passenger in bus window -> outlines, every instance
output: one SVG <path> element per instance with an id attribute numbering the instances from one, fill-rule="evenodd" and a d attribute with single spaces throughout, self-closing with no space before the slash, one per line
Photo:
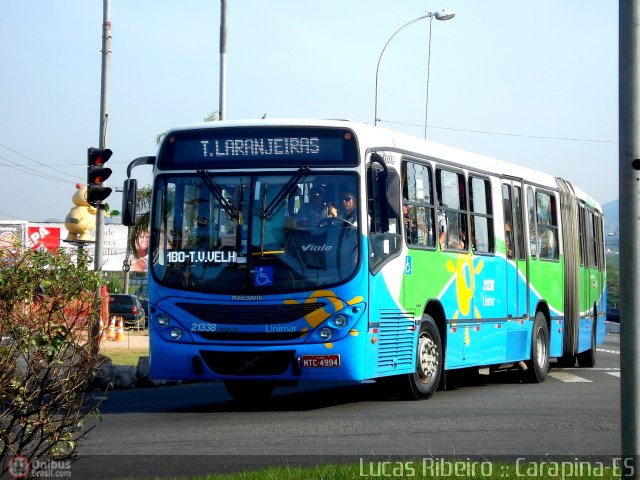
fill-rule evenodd
<path id="1" fill-rule="evenodd" d="M 467 238 L 466 231 L 462 228 L 458 234 L 452 233 L 448 244 L 449 248 L 452 248 L 462 250 L 467 250 Z"/>
<path id="2" fill-rule="evenodd" d="M 530 241 L 531 256 L 533 257 L 537 257 L 539 251 L 538 238 L 534 229 L 530 229 L 529 239 Z"/>
<path id="3" fill-rule="evenodd" d="M 447 237 L 448 225 L 447 218 L 445 213 L 443 209 L 438 209 L 438 235 L 439 235 L 438 239 L 441 250 L 445 249 L 447 245 Z"/>
<path id="4" fill-rule="evenodd" d="M 507 258 L 513 258 L 513 235 L 510 224 L 507 220 L 505 223 L 505 245 L 507 254 Z"/>
<path id="5" fill-rule="evenodd" d="M 542 257 L 552 259 L 558 258 L 557 256 L 555 236 L 553 230 L 546 230 L 542 236 L 542 243 L 540 251 Z"/>
<path id="6" fill-rule="evenodd" d="M 417 225 L 411 214 L 411 208 L 409 204 L 403 202 L 403 212 L 405 231 L 408 244 L 418 244 L 418 232 Z"/>
<path id="7" fill-rule="evenodd" d="M 320 220 L 327 217 L 327 212 L 324 207 L 324 190 L 320 187 L 312 187 L 309 193 L 309 201 L 301 206 L 296 216 L 296 222 L 298 227 L 307 228 L 312 228 L 318 226 Z"/>

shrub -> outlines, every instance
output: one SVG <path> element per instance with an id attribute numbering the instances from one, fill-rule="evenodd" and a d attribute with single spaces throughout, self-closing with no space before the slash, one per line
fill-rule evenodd
<path id="1" fill-rule="evenodd" d="M 74 460 L 77 456 L 77 442 L 92 429 L 98 417 L 98 404 L 86 390 L 99 364 L 97 331 L 94 335 L 90 326 L 100 316 L 100 302 L 96 294 L 101 283 L 99 272 L 92 271 L 88 257 L 84 256 L 75 259 L 61 250 L 54 252 L 16 249 L 10 250 L 0 250 L 0 478 L 4 475 L 16 459 L 27 466 L 35 460 Z"/>

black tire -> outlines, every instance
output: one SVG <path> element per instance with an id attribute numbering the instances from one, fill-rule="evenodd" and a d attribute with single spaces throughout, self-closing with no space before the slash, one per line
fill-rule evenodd
<path id="1" fill-rule="evenodd" d="M 597 324 L 595 318 L 592 323 L 591 345 L 590 349 L 580 353 L 578 353 L 577 358 L 579 368 L 591 368 L 595 367 L 596 363 L 596 344 Z"/>
<path id="2" fill-rule="evenodd" d="M 526 372 L 528 380 L 533 383 L 540 383 L 544 381 L 548 373 L 549 367 L 549 333 L 546 318 L 542 312 L 537 312 L 534 321 L 534 326 L 532 334 L 531 355 L 531 359 L 526 362 L 527 368 Z"/>
<path id="3" fill-rule="evenodd" d="M 429 315 L 425 315 L 422 320 L 419 333 L 416 356 L 416 369 L 414 373 L 398 377 L 398 394 L 402 399 L 418 400 L 430 398 L 435 393 L 438 388 L 443 368 L 443 362 L 444 358 L 441 337 L 438 329 L 434 321 Z"/>
<path id="4" fill-rule="evenodd" d="M 255 402 L 267 399 L 271 396 L 275 388 L 274 384 L 270 382 L 252 381 L 244 381 L 228 380 L 223 382 L 227 391 L 233 398 L 241 402 Z"/>

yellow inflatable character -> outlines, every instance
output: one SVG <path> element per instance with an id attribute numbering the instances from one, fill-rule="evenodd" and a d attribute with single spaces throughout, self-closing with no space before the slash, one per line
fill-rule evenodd
<path id="1" fill-rule="evenodd" d="M 65 241 L 92 241 L 95 229 L 96 215 L 97 210 L 87 202 L 87 185 L 77 183 L 76 186 L 77 190 L 72 197 L 72 200 L 75 205 L 69 212 L 65 219 L 65 226 L 69 233 Z"/>

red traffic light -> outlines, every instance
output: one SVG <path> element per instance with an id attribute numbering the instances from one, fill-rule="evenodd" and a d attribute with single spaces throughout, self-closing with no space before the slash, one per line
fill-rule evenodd
<path id="1" fill-rule="evenodd" d="M 88 166 L 101 166 L 105 164 L 109 160 L 113 153 L 111 149 L 105 149 L 90 147 L 88 150 Z"/>
<path id="2" fill-rule="evenodd" d="M 112 170 L 103 166 L 110 158 L 113 152 L 109 149 L 88 147 L 87 158 L 87 200 L 90 204 L 94 205 L 103 201 L 110 195 L 112 189 L 101 185 L 112 175 Z"/>

